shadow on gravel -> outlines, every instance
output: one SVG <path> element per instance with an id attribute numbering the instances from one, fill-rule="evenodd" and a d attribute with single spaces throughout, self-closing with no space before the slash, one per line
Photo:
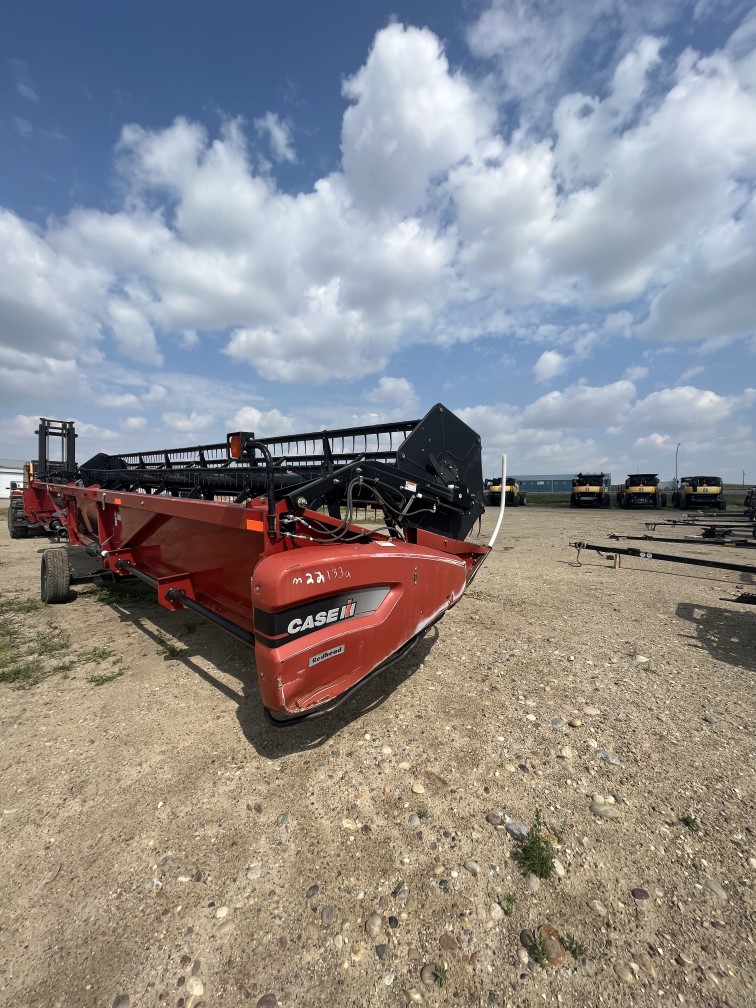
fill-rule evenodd
<path id="1" fill-rule="evenodd" d="M 691 603 L 679 603 L 675 612 L 679 617 L 691 623 L 695 628 L 695 637 L 701 648 L 705 649 L 713 658 L 731 665 L 756 671 L 756 613 L 751 605 L 744 605 L 742 611 L 734 611 L 717 607 Z"/>
<path id="2" fill-rule="evenodd" d="M 371 680 L 342 706 L 330 713 L 290 727 L 272 727 L 266 719 L 259 696 L 253 649 L 189 612 L 171 613 L 156 603 L 152 593 L 137 585 L 124 590 L 120 585 L 116 590 L 97 589 L 100 604 L 107 604 L 124 624 L 129 624 L 154 642 L 158 655 L 162 649 L 165 661 L 178 661 L 237 705 L 237 717 L 244 736 L 261 757 L 275 760 L 294 753 L 315 749 L 325 744 L 344 727 L 382 705 L 425 661 L 438 635 L 436 627 L 403 660 Z M 235 678 L 241 689 L 235 689 L 198 663 L 198 659 L 213 666 L 220 675 Z M 174 647 L 169 639 L 179 639 L 183 647 Z"/>

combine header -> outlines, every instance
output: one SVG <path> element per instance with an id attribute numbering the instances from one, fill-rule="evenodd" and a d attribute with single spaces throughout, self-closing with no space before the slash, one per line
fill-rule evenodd
<path id="1" fill-rule="evenodd" d="M 260 692 L 267 716 L 275 724 L 291 724 L 333 709 L 358 687 L 403 656 L 461 598 L 491 548 L 464 542 L 484 511 L 480 437 L 440 403 L 421 420 L 259 439 L 247 431 L 229 434 L 225 443 L 122 455 L 98 454 L 82 465 L 75 464 L 73 425 L 41 419 L 35 478 L 23 493 L 26 518 L 69 540 L 68 548 L 46 550 L 42 556 L 41 597 L 47 604 L 67 600 L 71 583 L 103 576 L 138 578 L 155 589 L 159 603 L 169 610 L 189 609 L 254 647 Z M 367 529 L 354 521 L 357 507 L 372 507 L 383 523 L 381 529 Z M 63 443 L 62 461 L 50 463 L 49 438 L 59 436 Z"/>

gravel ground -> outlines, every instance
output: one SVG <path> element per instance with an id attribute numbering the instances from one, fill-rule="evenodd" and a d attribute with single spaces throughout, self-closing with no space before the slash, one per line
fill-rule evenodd
<path id="1" fill-rule="evenodd" d="M 643 532 L 643 514 L 528 508 L 509 511 L 497 546 L 469 593 L 408 659 L 335 715 L 299 729 L 275 732 L 261 717 L 251 652 L 189 614 L 169 614 L 138 587 L 121 595 L 81 586 L 70 605 L 35 608 L 41 538 L 10 542 L 0 531 L 0 645 L 20 655 L 20 683 L 1 685 L 0 1003 L 26 1008 L 260 1006 L 542 1005 L 588 1006 L 597 1004 L 744 1006 L 756 1003 L 754 966 L 753 683 L 756 666 L 756 611 L 735 601 L 739 576 L 623 557 L 622 569 L 591 552 L 576 566 L 571 539 L 605 541 L 608 531 Z M 539 808 L 557 857 L 556 874 L 548 881 L 522 874 L 522 838 Z M 726 550 L 726 559 L 753 563 L 753 555 Z M 724 551 L 689 548 L 692 555 L 721 556 Z M 538 949 L 554 963 L 537 966 Z"/>

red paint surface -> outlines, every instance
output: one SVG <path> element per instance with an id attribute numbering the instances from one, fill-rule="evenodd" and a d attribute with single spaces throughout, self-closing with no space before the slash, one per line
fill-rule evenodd
<path id="1" fill-rule="evenodd" d="M 258 634 L 255 653 L 261 695 L 265 707 L 277 715 L 303 713 L 338 697 L 435 621 L 462 596 L 471 575 L 488 553 L 488 548 L 412 529 L 409 543 L 372 533 L 368 543 L 307 542 L 302 539 L 272 539 L 266 534 L 266 502 L 261 498 L 242 505 L 34 482 L 25 493 L 25 509 L 30 518 L 43 523 L 62 510 L 71 544 L 85 546 L 97 542 L 103 551 L 102 566 L 118 574 L 117 562 L 124 559 L 159 581 L 158 600 L 169 610 L 182 606 L 165 598 L 170 587 L 180 586 L 192 598 L 248 631 L 255 631 L 254 609 L 265 616 L 308 605 L 326 612 L 333 597 L 372 588 L 387 588 L 387 596 L 374 612 L 327 625 L 282 644 Z M 304 512 L 304 519 L 336 527 L 339 523 L 314 512 Z M 301 525 L 293 530 L 306 538 L 318 535 Z M 283 501 L 277 505 L 278 517 L 287 510 Z"/>

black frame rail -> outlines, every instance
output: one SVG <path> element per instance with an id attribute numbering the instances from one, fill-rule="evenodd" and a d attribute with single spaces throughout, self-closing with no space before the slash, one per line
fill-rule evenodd
<path id="1" fill-rule="evenodd" d="M 594 551 L 602 556 L 619 554 L 649 560 L 657 560 L 707 568 L 723 570 L 752 575 L 756 575 L 756 565 L 750 564 L 737 564 L 699 558 L 684 557 L 645 550 L 633 547 L 617 547 L 593 544 L 583 541 L 579 541 L 568 544 L 577 550 L 577 562 L 580 566 L 580 552 L 584 550 Z"/>

